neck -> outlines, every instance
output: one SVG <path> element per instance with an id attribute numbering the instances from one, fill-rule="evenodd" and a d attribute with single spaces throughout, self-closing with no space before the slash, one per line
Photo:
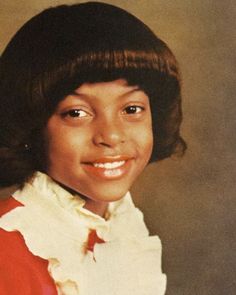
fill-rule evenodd
<path id="1" fill-rule="evenodd" d="M 108 206 L 108 203 L 106 202 L 97 202 L 93 200 L 86 198 L 85 199 L 86 202 L 84 208 L 85 208 L 90 211 L 102 217 L 104 217 Z"/>
<path id="2" fill-rule="evenodd" d="M 93 213 L 98 215 L 102 217 L 104 217 L 108 206 L 108 203 L 106 202 L 101 202 L 95 201 L 86 197 L 74 190 L 55 180 L 54 181 L 56 182 L 62 187 L 66 190 L 70 192 L 71 194 L 76 195 L 76 194 L 80 196 L 81 198 L 85 200 L 86 203 L 85 204 L 84 208 L 85 208 Z"/>

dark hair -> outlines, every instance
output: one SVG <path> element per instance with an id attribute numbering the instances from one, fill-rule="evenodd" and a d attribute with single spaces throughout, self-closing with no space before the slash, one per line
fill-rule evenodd
<path id="1" fill-rule="evenodd" d="M 48 119 L 53 113 L 58 103 L 68 94 L 85 82 L 112 81 L 121 78 L 126 79 L 129 85 L 138 85 L 146 92 L 150 99 L 153 120 L 154 148 L 150 162 L 168 157 L 178 150 L 183 152 L 186 147 L 184 142 L 180 136 L 179 129 L 182 118 L 181 106 L 180 77 L 175 57 L 165 43 L 156 37 L 154 33 L 143 23 L 138 19 L 124 10 L 108 4 L 93 2 L 68 6 L 64 5 L 47 9 L 29 20 L 14 36 L 1 56 L 0 67 L 0 186 L 6 186 L 14 184 L 21 184 L 37 170 L 43 171 L 45 163 L 43 132 Z"/>

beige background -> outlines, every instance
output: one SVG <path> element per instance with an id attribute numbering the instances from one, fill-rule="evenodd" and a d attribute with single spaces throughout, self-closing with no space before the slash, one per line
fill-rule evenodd
<path id="1" fill-rule="evenodd" d="M 145 219 L 152 233 L 158 233 L 162 240 L 163 246 L 163 268 L 168 276 L 168 284 L 167 295 L 230 295 L 236 294 L 236 237 L 234 225 L 236 221 L 235 180 L 236 173 L 235 164 L 236 130 L 235 107 L 235 52 L 236 44 L 235 31 L 236 3 L 232 0 L 152 0 L 144 1 L 110 0 L 105 2 L 114 4 L 125 8 L 139 17 L 146 23 L 162 38 L 168 43 L 175 53 L 180 63 L 183 79 L 183 107 L 185 118 L 182 128 L 183 134 L 189 146 L 187 154 L 181 159 L 169 159 L 149 167 L 136 183 L 133 189 L 133 193 L 136 203 L 141 206 L 145 214 Z M 0 53 L 13 34 L 27 19 L 44 8 L 61 3 L 72 3 L 76 1 L 52 1 L 48 0 L 28 1 L 8 1 L 0 0 Z"/>

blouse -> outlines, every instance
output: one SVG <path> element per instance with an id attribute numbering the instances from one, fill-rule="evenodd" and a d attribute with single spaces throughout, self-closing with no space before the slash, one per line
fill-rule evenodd
<path id="1" fill-rule="evenodd" d="M 14 246 L 14 236 L 18 235 L 19 244 L 32 259 L 27 262 L 30 269 L 29 273 L 37 278 L 37 262 L 44 271 L 43 278 L 43 287 L 29 294 L 49 295 L 53 294 L 66 295 L 164 295 L 166 286 L 166 278 L 161 269 L 161 242 L 157 236 L 150 236 L 143 220 L 143 215 L 139 209 L 134 206 L 129 192 L 120 200 L 109 203 L 105 218 L 99 216 L 84 208 L 85 201 L 77 195 L 73 195 L 67 191 L 45 174 L 37 172 L 31 180 L 25 184 L 23 188 L 16 191 L 13 195 L 12 201 L 18 204 L 14 208 L 2 215 L 0 219 L 0 227 L 3 234 L 12 236 L 12 245 L 9 252 L 19 251 Z M 12 280 L 16 281 L 20 279 L 20 274 L 12 274 L 13 268 L 5 269 L 5 273 L 10 272 L 6 279 L 6 283 L 14 285 Z M 13 262 L 15 263 L 24 263 L 24 260 Z M 32 288 L 37 288 L 36 283 Z M 6 256 L 5 260 L 11 259 Z"/>

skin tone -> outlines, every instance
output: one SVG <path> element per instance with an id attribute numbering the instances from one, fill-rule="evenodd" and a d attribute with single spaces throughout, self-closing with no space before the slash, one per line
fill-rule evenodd
<path id="1" fill-rule="evenodd" d="M 109 202 L 119 200 L 127 193 L 134 181 L 148 163 L 151 155 L 153 144 L 152 125 L 151 114 L 148 96 L 137 86 L 129 86 L 123 78 L 109 82 L 87 83 L 81 86 L 59 103 L 58 107 L 47 123 L 46 134 L 48 149 L 48 175 L 61 184 L 79 194 L 86 201 L 85 208 L 103 217 Z"/>

